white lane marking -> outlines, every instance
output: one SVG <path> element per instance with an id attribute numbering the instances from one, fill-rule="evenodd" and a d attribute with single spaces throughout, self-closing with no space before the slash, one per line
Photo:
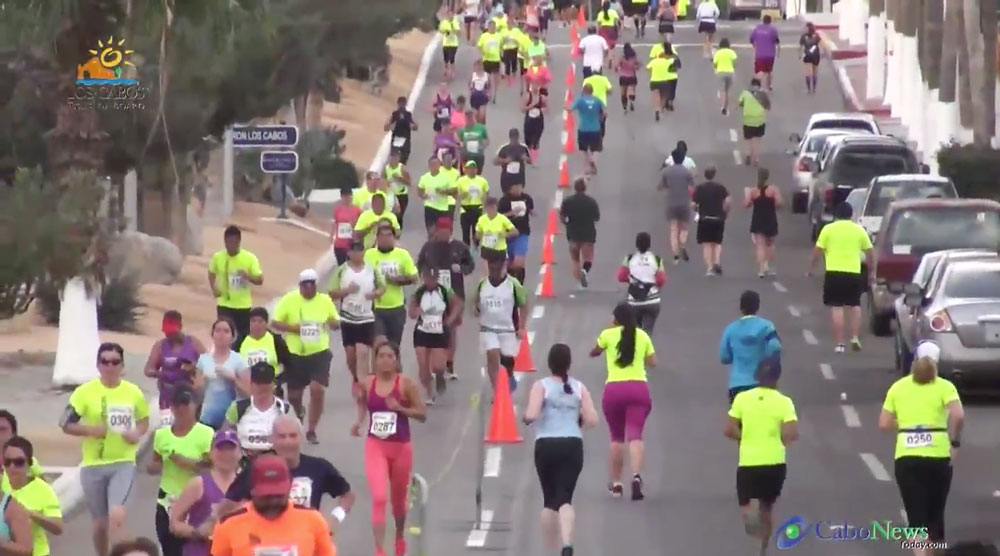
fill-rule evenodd
<path id="1" fill-rule="evenodd" d="M 42 470 L 43 474 L 56 475 L 60 475 L 68 473 L 78 468 L 70 466 L 43 466 Z"/>
<path id="2" fill-rule="evenodd" d="M 738 135 L 736 129 L 730 129 L 729 131 L 730 139 L 733 143 L 738 142 Z"/>
<path id="3" fill-rule="evenodd" d="M 539 268 L 539 276 L 544 275 L 545 269 L 545 265 L 541 265 Z M 534 316 L 533 314 L 533 318 L 535 318 Z"/>
<path id="4" fill-rule="evenodd" d="M 736 165 L 740 165 L 742 161 L 740 156 L 740 152 L 738 150 L 734 150 L 733 153 L 733 157 Z"/>
<path id="5" fill-rule="evenodd" d="M 860 453 L 859 455 L 875 479 L 880 481 L 887 482 L 891 480 L 887 470 L 874 454 L 868 453 Z"/>
<path id="6" fill-rule="evenodd" d="M 821 363 L 819 366 L 820 371 L 825 380 L 835 380 L 836 377 L 830 364 L 825 363 Z"/>
<path id="7" fill-rule="evenodd" d="M 536 296 L 540 296 L 542 292 L 542 283 L 540 282 L 537 286 L 535 292 L 535 294 Z"/>
<path id="8" fill-rule="evenodd" d="M 488 478 L 499 477 L 500 471 L 502 453 L 500 446 L 492 446 L 487 448 L 484 464 L 484 472 L 483 476 Z"/>
<path id="9" fill-rule="evenodd" d="M 787 293 L 789 291 L 788 290 L 784 285 L 779 282 L 773 282 L 773 287 L 779 292 L 783 293 Z"/>
<path id="10" fill-rule="evenodd" d="M 561 208 L 561 204 L 564 198 L 564 194 L 562 190 L 558 189 L 554 194 L 553 207 L 557 209 Z"/>
<path id="11" fill-rule="evenodd" d="M 487 372 L 485 367 L 481 367 L 481 375 L 482 377 L 486 377 L 487 376 Z"/>
<path id="12" fill-rule="evenodd" d="M 811 345 L 818 345 L 818 340 L 812 331 L 808 329 L 803 329 L 803 336 L 806 342 Z"/>
<path id="13" fill-rule="evenodd" d="M 485 546 L 487 535 L 489 531 L 494 512 L 491 510 L 483 509 L 480 518 L 480 529 L 473 529 L 468 536 L 466 544 L 467 548 L 482 548 Z"/>
<path id="14" fill-rule="evenodd" d="M 568 139 L 568 134 L 564 129 L 561 133 L 561 142 L 564 146 L 567 143 Z"/>
<path id="15" fill-rule="evenodd" d="M 861 424 L 860 417 L 856 409 L 851 405 L 841 405 L 841 409 L 847 426 L 850 428 L 860 428 Z"/>
<path id="16" fill-rule="evenodd" d="M 545 306 L 539 305 L 534 307 L 531 317 L 533 319 L 540 319 L 544 317 L 545 311 Z"/>
<path id="17" fill-rule="evenodd" d="M 533 331 L 528 331 L 527 338 L 528 336 L 528 341 L 529 345 L 533 344 L 535 337 L 535 332 Z"/>
<path id="18" fill-rule="evenodd" d="M 788 305 L 788 309 L 790 313 L 793 317 L 800 317 L 801 313 L 799 309 L 793 305 Z"/>

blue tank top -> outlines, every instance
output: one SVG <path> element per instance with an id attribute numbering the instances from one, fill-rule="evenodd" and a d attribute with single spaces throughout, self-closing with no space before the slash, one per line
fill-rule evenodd
<path id="1" fill-rule="evenodd" d="M 582 400 L 581 396 L 582 384 L 578 380 L 570 378 L 569 383 L 573 391 L 571 395 L 564 392 L 564 384 L 561 378 L 555 377 L 546 377 L 540 381 L 544 389 L 544 399 L 540 416 L 534 423 L 535 440 L 543 438 L 582 438 L 580 423 Z"/>
<path id="2" fill-rule="evenodd" d="M 4 492 L 0 501 L 0 540 L 7 541 L 11 540 L 11 534 L 9 525 L 6 520 L 5 514 L 10 500 L 10 495 Z"/>

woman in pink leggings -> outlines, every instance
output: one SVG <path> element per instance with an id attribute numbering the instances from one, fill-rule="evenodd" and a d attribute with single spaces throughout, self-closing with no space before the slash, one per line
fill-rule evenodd
<path id="1" fill-rule="evenodd" d="M 406 555 L 405 530 L 408 491 L 412 470 L 413 455 L 409 424 L 411 418 L 424 423 L 426 416 L 426 407 L 421 397 L 417 383 L 402 373 L 399 347 L 385 341 L 374 348 L 374 374 L 361 381 L 356 397 L 358 408 L 358 418 L 351 430 L 351 435 L 360 436 L 366 413 L 369 417 L 369 430 L 364 449 L 366 475 L 372 500 L 372 525 L 376 549 L 375 556 L 385 556 L 384 544 L 387 500 L 391 499 L 396 534 L 395 549 L 396 556 Z"/>

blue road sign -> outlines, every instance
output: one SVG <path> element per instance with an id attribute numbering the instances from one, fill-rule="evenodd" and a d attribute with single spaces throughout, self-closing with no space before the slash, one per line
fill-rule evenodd
<path id="1" fill-rule="evenodd" d="M 299 135 L 297 126 L 285 125 L 269 125 L 267 126 L 233 126 L 232 130 L 233 146 L 240 148 L 265 147 L 294 147 L 298 141 Z"/>
<path id="2" fill-rule="evenodd" d="M 260 167 L 263 172 L 271 174 L 286 174 L 296 172 L 298 167 L 298 154 L 293 151 L 262 151 L 260 158 Z"/>

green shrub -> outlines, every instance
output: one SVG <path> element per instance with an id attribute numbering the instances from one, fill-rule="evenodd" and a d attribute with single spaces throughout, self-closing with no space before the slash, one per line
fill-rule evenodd
<path id="1" fill-rule="evenodd" d="M 959 196 L 965 198 L 984 198 L 1000 200 L 1000 150 L 981 146 L 952 143 L 942 148 L 937 154 L 940 174 L 951 179 L 954 183 Z"/>
<path id="2" fill-rule="evenodd" d="M 139 286 L 133 278 L 113 278 L 104 286 L 97 310 L 98 326 L 100 330 L 132 333 L 137 331 L 137 324 L 143 313 L 142 309 L 144 305 L 139 298 Z M 58 325 L 61 305 L 60 290 L 50 282 L 46 282 L 38 287 L 36 295 L 41 315 L 47 324 Z"/>

